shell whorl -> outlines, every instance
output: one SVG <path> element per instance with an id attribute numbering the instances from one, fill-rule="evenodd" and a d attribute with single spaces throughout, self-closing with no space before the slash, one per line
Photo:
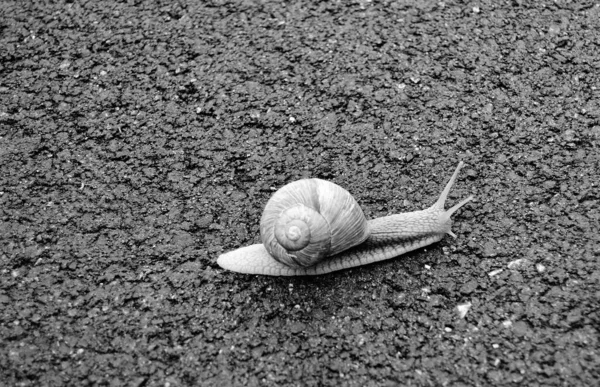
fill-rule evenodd
<path id="1" fill-rule="evenodd" d="M 331 255 L 336 254 L 365 241 L 369 235 L 369 226 L 361 208 L 348 191 L 330 182 L 318 179 L 305 179 L 290 183 L 276 192 L 268 202 L 262 215 L 260 228 L 262 241 L 268 252 L 278 261 L 292 267 L 309 267 Z"/>

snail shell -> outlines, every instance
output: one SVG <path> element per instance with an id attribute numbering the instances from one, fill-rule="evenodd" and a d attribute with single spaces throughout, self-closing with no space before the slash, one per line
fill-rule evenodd
<path id="1" fill-rule="evenodd" d="M 318 179 L 304 179 L 287 184 L 275 193 L 267 203 L 260 222 L 261 239 L 268 252 L 278 261 L 291 267 L 299 268 L 312 266 L 327 257 L 344 251 L 365 241 L 369 235 L 369 225 L 359 205 L 349 192 L 336 184 Z"/>

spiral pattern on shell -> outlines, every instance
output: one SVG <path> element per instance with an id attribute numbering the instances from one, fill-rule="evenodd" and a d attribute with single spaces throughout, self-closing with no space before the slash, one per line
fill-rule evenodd
<path id="1" fill-rule="evenodd" d="M 270 254 L 277 260 L 291 267 L 309 267 L 329 256 L 339 253 L 365 241 L 369 235 L 369 226 L 361 208 L 349 192 L 333 183 L 318 179 L 304 179 L 287 184 L 275 193 L 267 203 L 261 219 L 260 230 L 262 242 Z"/>

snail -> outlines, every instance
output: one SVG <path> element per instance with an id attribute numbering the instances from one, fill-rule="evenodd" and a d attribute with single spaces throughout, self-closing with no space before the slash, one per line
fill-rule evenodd
<path id="1" fill-rule="evenodd" d="M 318 275 L 389 259 L 439 241 L 447 234 L 457 238 L 451 230 L 451 215 L 472 199 L 472 195 L 447 210 L 444 209 L 445 201 L 464 163 L 459 161 L 458 166 L 436 202 L 425 210 L 403 213 L 367 220 L 362 210 L 350 193 L 336 184 L 318 179 L 303 179 L 285 185 L 270 198 L 261 217 L 260 229 L 262 244 L 255 244 L 220 255 L 217 262 L 222 268 L 239 273 L 284 276 Z"/>

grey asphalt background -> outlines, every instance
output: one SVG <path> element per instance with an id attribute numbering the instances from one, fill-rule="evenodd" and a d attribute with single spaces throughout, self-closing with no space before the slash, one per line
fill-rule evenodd
<path id="1" fill-rule="evenodd" d="M 188 386 L 394 386 L 593 386 L 600 380 L 599 148 L 600 138 L 600 3 L 596 1 L 437 1 L 206 1 L 112 1 L 0 1 L 0 378 L 6 386 Z M 240 275 L 223 271 L 215 263 L 219 254 L 257 241 L 261 209 L 277 187 L 306 176 L 333 180 L 353 193 L 369 218 L 424 208 L 432 203 L 460 159 L 467 164 L 450 197 L 452 203 L 473 193 L 477 198 L 454 217 L 457 236 L 394 260 L 314 278 L 278 278 Z"/>

